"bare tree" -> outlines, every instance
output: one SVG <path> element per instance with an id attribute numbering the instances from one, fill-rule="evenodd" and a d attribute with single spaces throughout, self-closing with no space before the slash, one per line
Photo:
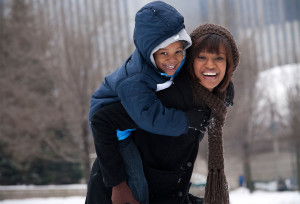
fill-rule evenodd
<path id="1" fill-rule="evenodd" d="M 300 191 L 300 139 L 299 135 L 300 129 L 300 117 L 299 119 L 300 111 L 300 87 L 298 83 L 289 93 L 288 99 L 290 116 L 289 125 L 290 123 L 290 132 L 291 146 L 295 155 L 296 161 L 296 169 L 297 173 L 296 173 L 298 180 L 298 191 Z"/>
<path id="2" fill-rule="evenodd" d="M 116 16 L 112 16 L 111 11 L 107 12 L 105 8 L 117 9 L 113 5 L 121 2 L 101 1 L 103 2 L 91 1 L 82 2 L 76 1 L 73 5 L 69 2 L 59 1 L 54 1 L 50 3 L 55 17 L 54 23 L 52 22 L 50 29 L 57 32 L 53 33 L 53 44 L 51 48 L 49 57 L 52 61 L 48 68 L 53 75 L 53 79 L 57 98 L 57 103 L 60 108 L 62 115 L 69 133 L 76 144 L 77 152 L 84 167 L 84 172 L 86 181 L 88 180 L 90 171 L 90 153 L 94 152 L 92 140 L 89 129 L 88 120 L 89 105 L 92 94 L 104 79 L 104 75 L 117 68 L 116 62 L 123 60 L 119 57 L 128 57 L 128 50 L 123 50 L 121 45 L 113 42 L 120 38 L 124 31 L 112 28 L 117 26 L 115 23 Z M 116 51 L 121 49 L 122 56 L 118 56 Z M 65 9 L 70 6 L 73 9 Z M 129 25 L 121 25 L 124 28 Z M 123 16 L 118 17 L 123 19 Z M 121 43 L 126 44 L 126 42 Z"/>
<path id="3" fill-rule="evenodd" d="M 83 163 L 86 181 L 88 179 L 90 170 L 90 161 L 89 154 L 93 151 L 92 138 L 89 133 L 88 118 L 89 104 L 91 96 L 103 79 L 103 74 L 113 67 L 108 62 L 109 56 L 106 49 L 117 50 L 119 47 L 109 47 L 101 48 L 101 42 L 105 42 L 107 46 L 119 46 L 118 44 L 108 43 L 112 41 L 105 32 L 105 37 L 99 31 L 105 31 L 108 24 L 103 15 L 99 12 L 104 10 L 103 4 L 95 2 L 47 1 L 43 2 L 15 0 L 0 6 L 3 14 L 5 9 L 9 7 L 7 15 L 0 16 L 1 27 L 0 56 L 1 61 L 0 90 L 0 103 L 1 107 L 0 114 L 1 118 L 0 133 L 1 143 L 5 143 L 5 151 L 12 153 L 14 160 L 20 163 L 20 168 L 25 171 L 29 168 L 30 162 L 38 158 L 76 162 Z M 121 52 L 125 58 L 128 54 L 128 50 Z"/>
<path id="4" fill-rule="evenodd" d="M 63 121 L 62 115 L 56 102 L 55 89 L 54 82 L 50 73 L 46 66 L 48 61 L 47 56 L 47 49 L 50 39 L 49 35 L 41 35 L 36 16 L 33 15 L 32 6 L 28 1 L 15 0 L 10 2 L 11 9 L 7 16 L 1 16 L 3 28 L 1 36 L 1 59 L 0 92 L 0 102 L 1 106 L 0 115 L 1 120 L 0 133 L 1 142 L 5 144 L 5 151 L 12 153 L 14 160 L 20 164 L 20 170 L 25 171 L 29 168 L 31 162 L 37 158 L 52 160 L 65 160 L 66 157 L 70 161 L 76 160 L 76 155 L 71 147 L 72 141 L 69 137 Z"/>
<path id="5" fill-rule="evenodd" d="M 50 58 L 54 61 L 48 66 L 52 66 L 51 71 L 53 78 L 55 89 L 55 93 L 57 97 L 56 103 L 60 108 L 63 120 L 74 143 L 74 147 L 81 162 L 84 166 L 84 173 L 86 181 L 89 177 L 90 167 L 90 158 L 89 158 L 91 142 L 91 138 L 89 134 L 88 119 L 88 114 L 90 97 L 92 92 L 95 88 L 95 81 L 101 79 L 102 76 L 99 67 L 97 69 L 93 68 L 93 49 L 91 39 L 97 38 L 96 27 L 92 30 L 84 25 L 90 25 L 87 18 L 77 18 L 77 23 L 79 30 L 73 30 L 74 28 L 67 24 L 67 18 L 71 18 L 76 22 L 73 18 L 77 17 L 71 13 L 64 10 L 65 6 L 64 2 L 60 2 L 60 6 L 56 0 L 52 6 L 54 6 L 53 12 L 59 17 L 51 29 L 59 32 L 53 36 L 55 40 L 50 52 Z M 77 9 L 80 9 L 80 5 L 76 4 L 72 6 Z M 80 15 L 80 10 L 75 10 L 79 13 L 76 15 Z"/>
<path id="6" fill-rule="evenodd" d="M 230 155 L 240 155 L 241 162 L 243 160 L 244 173 L 246 180 L 248 188 L 252 191 L 254 190 L 253 185 L 251 173 L 251 142 L 254 129 L 253 117 L 254 111 L 253 113 L 255 102 L 255 85 L 257 78 L 258 69 L 256 63 L 252 40 L 253 39 L 250 34 L 250 37 L 243 40 L 239 45 L 239 49 L 241 53 L 241 58 L 240 62 L 239 67 L 233 78 L 233 80 L 235 87 L 235 91 L 234 108 L 229 111 L 226 124 L 226 128 L 224 130 L 224 134 L 226 150 Z"/>

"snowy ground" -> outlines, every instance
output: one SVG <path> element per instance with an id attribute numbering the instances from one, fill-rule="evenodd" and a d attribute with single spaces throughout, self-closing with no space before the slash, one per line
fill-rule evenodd
<path id="1" fill-rule="evenodd" d="M 298 192 L 276 192 L 256 191 L 251 194 L 249 193 L 248 189 L 244 188 L 240 188 L 238 189 L 230 192 L 230 198 L 231 204 L 300 204 L 300 193 Z"/>
<path id="2" fill-rule="evenodd" d="M 269 192 L 257 191 L 251 194 L 250 194 L 248 190 L 244 188 L 240 188 L 230 192 L 230 198 L 231 204 L 300 204 L 300 193 L 296 192 Z M 26 199 L 10 200 L 6 200 L 0 201 L 0 204 L 83 204 L 86 198 L 83 197 L 68 197 L 64 198 L 36 198 Z"/>

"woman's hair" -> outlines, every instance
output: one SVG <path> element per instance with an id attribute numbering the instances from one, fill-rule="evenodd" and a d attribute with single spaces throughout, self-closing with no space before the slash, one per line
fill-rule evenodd
<path id="1" fill-rule="evenodd" d="M 224 77 L 220 84 L 213 90 L 221 93 L 225 91 L 231 79 L 233 73 L 236 69 L 238 65 L 239 61 L 239 53 L 236 44 L 232 35 L 227 29 L 221 26 L 213 24 L 204 24 L 199 26 L 191 33 L 192 45 L 187 51 L 186 65 L 189 72 L 193 80 L 198 80 L 195 74 L 193 65 L 194 61 L 199 54 L 202 49 L 210 53 L 214 53 L 218 54 L 221 45 L 223 45 L 225 49 L 226 53 L 226 72 Z"/>

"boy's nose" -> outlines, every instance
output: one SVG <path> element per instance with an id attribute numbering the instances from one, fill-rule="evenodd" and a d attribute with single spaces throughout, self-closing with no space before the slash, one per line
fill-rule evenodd
<path id="1" fill-rule="evenodd" d="M 171 62 L 175 62 L 179 61 L 179 58 L 175 55 L 170 55 L 169 59 L 167 59 Z"/>

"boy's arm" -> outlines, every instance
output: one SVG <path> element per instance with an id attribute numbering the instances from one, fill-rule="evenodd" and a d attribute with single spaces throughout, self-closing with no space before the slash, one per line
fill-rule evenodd
<path id="1" fill-rule="evenodd" d="M 106 186 L 115 186 L 126 180 L 126 176 L 125 169 L 123 165 L 123 161 L 118 149 L 118 140 L 116 134 L 117 129 L 121 130 L 137 128 L 135 124 L 128 115 L 126 111 L 120 103 L 114 103 L 103 107 L 98 110 L 91 119 L 91 129 L 93 134 L 95 147 L 98 158 L 99 159 L 104 182 Z"/>
<path id="2" fill-rule="evenodd" d="M 187 116 L 183 111 L 173 108 L 169 108 L 165 107 L 157 97 L 155 93 L 156 88 L 156 84 L 154 83 L 152 78 L 144 74 L 137 74 L 130 77 L 125 80 L 118 85 L 117 92 L 122 104 L 131 118 L 136 123 L 138 127 L 146 131 L 156 134 L 171 136 L 178 136 L 187 133 L 189 128 L 189 122 Z"/>

